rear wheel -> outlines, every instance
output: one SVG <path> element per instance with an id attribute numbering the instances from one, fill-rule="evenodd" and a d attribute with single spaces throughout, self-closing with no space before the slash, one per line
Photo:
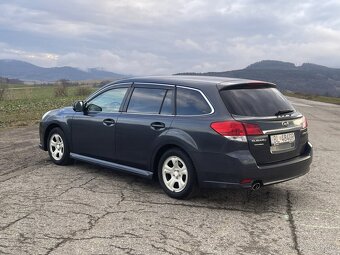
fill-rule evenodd
<path id="1" fill-rule="evenodd" d="M 63 132 L 60 128 L 55 128 L 51 130 L 51 131 L 48 138 L 48 149 L 49 155 L 51 159 L 55 164 L 62 165 L 66 165 L 70 163 L 71 163 L 69 148 L 68 142 L 67 141 Z"/>
<path id="2" fill-rule="evenodd" d="M 166 194 L 171 197 L 180 199 L 187 198 L 191 197 L 195 192 L 197 188 L 196 174 L 192 163 L 189 157 L 185 153 L 178 149 L 171 149 L 163 154 L 159 162 L 158 171 L 158 178 L 162 187 Z"/>

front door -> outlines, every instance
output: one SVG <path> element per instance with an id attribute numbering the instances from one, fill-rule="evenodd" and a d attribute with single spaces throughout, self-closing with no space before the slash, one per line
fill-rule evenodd
<path id="1" fill-rule="evenodd" d="M 86 103 L 84 112 L 79 112 L 74 115 L 71 126 L 72 134 L 72 152 L 82 155 L 97 158 L 99 159 L 113 161 L 115 157 L 115 141 L 116 123 L 120 113 L 119 111 L 129 87 L 115 87 L 104 91 L 88 101 Z"/>

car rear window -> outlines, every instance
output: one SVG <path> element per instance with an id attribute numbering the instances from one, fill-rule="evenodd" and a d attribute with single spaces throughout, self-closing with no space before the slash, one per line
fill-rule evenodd
<path id="1" fill-rule="evenodd" d="M 256 117 L 267 116 L 273 116 L 280 111 L 289 110 L 294 110 L 294 108 L 276 88 L 268 87 L 262 87 L 260 88 L 253 88 L 231 89 L 221 90 L 220 93 L 222 99 L 228 110 L 231 114 L 245 116 L 252 116 Z"/>

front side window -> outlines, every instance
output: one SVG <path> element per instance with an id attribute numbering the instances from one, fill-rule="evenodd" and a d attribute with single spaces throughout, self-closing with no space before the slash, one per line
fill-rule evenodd
<path id="1" fill-rule="evenodd" d="M 127 109 L 127 112 L 132 113 L 140 113 L 155 114 L 159 114 L 164 100 L 165 95 L 166 97 L 167 90 L 165 89 L 151 88 L 146 88 L 136 87 L 133 92 Z"/>
<path id="2" fill-rule="evenodd" d="M 198 115 L 207 114 L 211 113 L 212 110 L 207 102 L 203 96 L 199 91 L 191 89 L 179 88 L 177 88 L 177 99 L 176 103 L 177 103 L 176 107 L 178 116 L 179 115 Z"/>
<path id="3" fill-rule="evenodd" d="M 129 88 L 116 88 L 104 92 L 88 102 L 87 103 L 87 110 L 91 112 L 118 112 L 120 108 L 121 104 L 128 89 Z"/>

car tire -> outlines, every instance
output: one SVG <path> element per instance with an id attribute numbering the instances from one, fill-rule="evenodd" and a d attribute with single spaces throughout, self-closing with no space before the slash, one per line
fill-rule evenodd
<path id="1" fill-rule="evenodd" d="M 182 151 L 178 149 L 172 149 L 165 152 L 160 159 L 158 166 L 158 178 L 161 186 L 165 193 L 169 196 L 173 198 L 182 199 L 189 198 L 196 194 L 197 188 L 197 182 L 196 173 L 192 162 L 190 158 Z"/>
<path id="2" fill-rule="evenodd" d="M 72 161 L 70 157 L 69 145 L 64 133 L 61 128 L 53 128 L 50 132 L 48 137 L 47 144 L 49 155 L 51 159 L 55 164 L 60 165 L 67 165 L 71 163 L 72 163 Z"/>

